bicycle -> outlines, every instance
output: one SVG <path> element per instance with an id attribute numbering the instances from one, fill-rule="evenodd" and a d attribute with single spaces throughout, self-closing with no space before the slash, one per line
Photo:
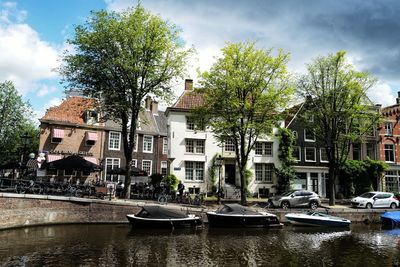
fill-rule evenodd
<path id="1" fill-rule="evenodd" d="M 168 201 L 168 197 L 169 197 L 167 193 L 166 192 L 166 188 L 163 188 L 161 193 L 159 194 L 158 199 L 159 204 L 162 204 L 163 205 L 167 203 Z"/>
<path id="2" fill-rule="evenodd" d="M 200 193 L 196 194 L 193 200 L 193 204 L 196 205 L 201 206 L 203 202 L 204 198 L 204 194 L 203 193 Z"/>
<path id="3" fill-rule="evenodd" d="M 240 188 L 235 188 L 233 193 L 232 198 L 236 199 L 240 199 L 241 197 L 241 195 Z"/>

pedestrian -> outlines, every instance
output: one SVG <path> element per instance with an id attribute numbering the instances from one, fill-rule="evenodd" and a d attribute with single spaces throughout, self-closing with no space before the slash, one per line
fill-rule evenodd
<path id="1" fill-rule="evenodd" d="M 185 188 L 184 183 L 183 185 L 181 181 L 179 181 L 178 188 L 177 187 L 178 191 L 180 200 L 182 202 L 183 197 L 183 193 Z"/>

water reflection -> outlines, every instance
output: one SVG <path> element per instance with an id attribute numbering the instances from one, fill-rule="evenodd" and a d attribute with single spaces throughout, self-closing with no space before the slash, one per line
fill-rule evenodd
<path id="1" fill-rule="evenodd" d="M 400 230 L 382 230 L 378 227 L 361 225 L 344 230 L 316 228 L 304 228 L 286 227 L 282 229 L 233 229 L 173 230 L 133 230 L 127 225 L 69 225 L 63 226 L 41 227 L 0 231 L 0 266 L 141 266 L 145 265 L 158 266 L 185 266 L 190 265 L 239 266 L 400 266 Z"/>

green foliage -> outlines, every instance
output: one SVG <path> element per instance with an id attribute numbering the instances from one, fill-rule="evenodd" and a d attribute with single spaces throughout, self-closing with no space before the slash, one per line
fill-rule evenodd
<path id="1" fill-rule="evenodd" d="M 211 192 L 215 193 L 217 189 L 216 185 L 217 177 L 217 171 L 216 160 L 218 156 L 218 154 L 215 154 L 211 160 L 210 165 L 208 169 L 209 179 L 210 183 L 207 183 L 211 185 Z"/>
<path id="2" fill-rule="evenodd" d="M 329 165 L 330 178 L 329 176 L 330 205 L 334 205 L 335 199 L 335 182 L 338 176 L 339 167 L 346 162 L 350 147 L 351 142 L 361 142 L 365 137 L 371 133 L 374 127 L 379 122 L 379 114 L 367 97 L 367 91 L 375 84 L 376 80 L 367 73 L 357 71 L 346 61 L 345 52 L 341 51 L 338 53 L 315 59 L 313 63 L 307 66 L 308 73 L 301 78 L 298 85 L 298 91 L 306 100 L 304 108 L 305 114 L 305 118 L 313 117 L 313 121 L 308 120 L 304 120 L 305 127 L 313 130 L 320 145 L 326 149 Z"/>
<path id="3" fill-rule="evenodd" d="M 293 133 L 289 129 L 285 128 L 280 128 L 277 135 L 279 140 L 278 157 L 281 162 L 281 167 L 275 169 L 275 173 L 278 179 L 277 187 L 277 193 L 281 193 L 289 190 L 291 182 L 296 178 L 295 172 L 292 166 L 293 160 L 292 153 L 293 155 L 293 145 L 295 141 Z"/>
<path id="4" fill-rule="evenodd" d="M 175 190 L 177 185 L 178 185 L 179 181 L 175 175 L 171 174 L 172 175 L 169 175 L 163 178 L 161 182 L 165 183 L 165 185 L 169 187 L 170 191 L 174 191 Z"/>
<path id="5" fill-rule="evenodd" d="M 340 180 L 343 187 L 343 192 L 342 192 L 345 197 L 350 197 L 355 195 L 359 195 L 365 192 L 373 190 L 377 188 L 377 184 L 380 179 L 384 173 L 384 171 L 388 169 L 388 165 L 385 162 L 368 159 L 363 161 L 353 160 L 347 160 L 344 165 L 341 166 L 340 171 Z"/>
<path id="6" fill-rule="evenodd" d="M 32 115 L 31 109 L 29 103 L 23 101 L 21 97 L 11 81 L 6 81 L 4 82 L 0 82 L 0 164 L 2 163 L 20 160 L 24 145 L 21 137 L 26 131 L 31 138 L 31 142 L 25 146 L 25 153 L 24 158 L 27 159 L 27 155 L 31 152 L 36 152 L 38 148 L 38 131 L 30 119 Z"/>
<path id="7" fill-rule="evenodd" d="M 245 190 L 246 186 L 245 169 L 249 155 L 257 140 L 270 134 L 280 119 L 280 115 L 277 111 L 285 108 L 293 92 L 286 67 L 289 55 L 280 51 L 274 57 L 271 50 L 257 49 L 254 42 L 229 44 L 222 49 L 222 56 L 218 58 L 210 70 L 200 74 L 200 88 L 196 91 L 204 95 L 204 105 L 194 111 L 192 115 L 197 124 L 211 127 L 215 136 L 221 143 L 227 140 L 234 142 L 236 150 L 236 160 L 239 169 L 241 185 L 242 204 L 246 204 Z"/>
<path id="8" fill-rule="evenodd" d="M 59 70 L 67 87 L 79 89 L 86 95 L 98 98 L 100 102 L 100 108 L 105 119 L 111 119 L 122 125 L 122 140 L 126 162 L 130 162 L 135 145 L 134 140 L 139 111 L 146 96 L 153 95 L 168 100 L 172 97 L 172 87 L 178 77 L 184 77 L 186 60 L 193 53 L 192 49 L 186 50 L 180 36 L 180 30 L 173 24 L 155 15 L 150 14 L 139 3 L 135 8 L 126 10 L 120 13 L 104 11 L 94 12 L 84 25 L 76 25 L 74 37 L 67 42 L 73 46 L 74 52 L 66 51 L 63 57 L 63 64 Z M 131 169 L 128 164 L 127 168 L 128 174 L 126 183 L 130 183 L 130 175 Z M 129 197 L 130 187 L 127 187 L 126 197 Z"/>

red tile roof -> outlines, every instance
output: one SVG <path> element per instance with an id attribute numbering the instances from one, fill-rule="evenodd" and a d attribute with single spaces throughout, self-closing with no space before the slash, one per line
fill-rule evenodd
<path id="1" fill-rule="evenodd" d="M 85 111 L 95 108 L 97 104 L 97 100 L 91 98 L 87 98 L 74 96 L 75 97 L 70 97 L 65 100 L 58 106 L 52 107 L 47 110 L 45 115 L 40 120 L 49 120 L 61 122 L 65 122 L 77 124 L 85 124 Z"/>
<path id="2" fill-rule="evenodd" d="M 186 109 L 193 109 L 201 106 L 204 105 L 204 99 L 203 94 L 192 91 L 185 90 L 183 93 L 174 105 L 173 107 L 175 108 Z"/>

